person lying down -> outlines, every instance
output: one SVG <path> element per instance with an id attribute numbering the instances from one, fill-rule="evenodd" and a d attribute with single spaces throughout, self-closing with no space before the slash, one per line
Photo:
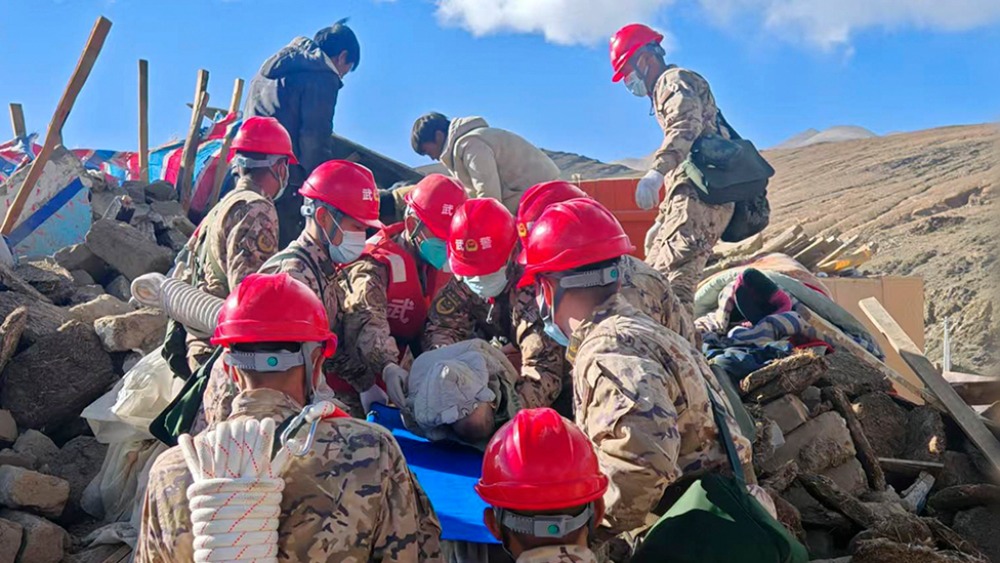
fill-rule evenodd
<path id="1" fill-rule="evenodd" d="M 414 360 L 408 378 L 404 381 L 387 381 L 388 394 L 400 408 L 407 429 L 432 441 L 454 440 L 483 450 L 496 430 L 512 418 L 522 406 L 513 387 L 518 374 L 503 352 L 485 341 L 476 339 L 461 342 L 424 353 Z"/>

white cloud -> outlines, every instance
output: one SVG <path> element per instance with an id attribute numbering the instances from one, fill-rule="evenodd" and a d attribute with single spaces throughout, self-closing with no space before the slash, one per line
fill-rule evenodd
<path id="1" fill-rule="evenodd" d="M 660 19 L 655 17 L 676 0 L 436 0 L 438 17 L 444 23 L 463 27 L 478 36 L 505 31 L 525 33 L 540 33 L 550 42 L 558 44 L 596 44 L 607 41 L 615 30 L 625 24 L 637 21 L 651 22 Z"/>

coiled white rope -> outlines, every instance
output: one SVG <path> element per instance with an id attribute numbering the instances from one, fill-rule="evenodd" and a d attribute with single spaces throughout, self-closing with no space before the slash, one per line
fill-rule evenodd
<path id="1" fill-rule="evenodd" d="M 321 401 L 308 406 L 290 422 L 281 436 L 281 447 L 271 460 L 276 425 L 273 419 L 246 419 L 220 423 L 211 430 L 193 438 L 186 434 L 178 438 L 185 459 L 194 481 L 187 491 L 193 527 L 195 562 L 246 561 L 276 563 L 281 499 L 285 483 L 281 476 L 291 455 L 304 456 L 311 450 L 319 420 L 347 415 L 332 402 Z M 303 423 L 311 425 L 304 441 L 291 437 Z"/>

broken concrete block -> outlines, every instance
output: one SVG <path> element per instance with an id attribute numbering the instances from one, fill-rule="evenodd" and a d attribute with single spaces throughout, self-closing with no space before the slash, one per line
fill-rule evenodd
<path id="1" fill-rule="evenodd" d="M 906 434 L 906 411 L 887 394 L 883 392 L 876 392 L 863 395 L 854 402 L 852 407 L 875 453 L 880 457 L 896 458 L 900 457 L 905 446 Z"/>
<path id="2" fill-rule="evenodd" d="M 150 199 L 162 202 L 174 201 L 177 197 L 177 191 L 173 185 L 164 181 L 155 181 L 144 187 L 145 196 Z"/>
<path id="3" fill-rule="evenodd" d="M 27 317 L 22 336 L 27 343 L 33 343 L 56 332 L 70 318 L 66 310 L 49 303 L 37 301 L 30 296 L 12 291 L 0 291 L 0 315 L 6 317 L 20 307 L 25 307 L 27 311 Z"/>
<path id="4" fill-rule="evenodd" d="M 892 388 L 891 384 L 883 374 L 850 353 L 844 351 L 826 356 L 828 368 L 819 381 L 822 386 L 835 386 L 840 388 L 852 399 L 872 392 L 889 392 Z"/>
<path id="5" fill-rule="evenodd" d="M 0 505 L 15 509 L 24 509 L 47 517 L 54 518 L 60 516 L 69 497 L 70 487 L 68 482 L 60 478 L 13 466 L 0 466 Z"/>
<path id="6" fill-rule="evenodd" d="M 800 397 L 807 408 L 811 411 L 822 402 L 821 389 L 814 386 L 810 386 L 800 393 Z"/>
<path id="7" fill-rule="evenodd" d="M 777 423 L 782 432 L 786 435 L 806 422 L 809 418 L 808 410 L 802 401 L 794 395 L 789 394 L 782 397 L 763 406 L 763 411 L 765 416 Z"/>
<path id="8" fill-rule="evenodd" d="M 130 282 L 122 275 L 118 275 L 109 282 L 105 287 L 107 293 L 123 301 L 128 302 L 131 298 Z"/>
<path id="9" fill-rule="evenodd" d="M 71 521 L 77 521 L 86 516 L 80 505 L 84 490 L 100 471 L 108 449 L 107 445 L 99 443 L 93 436 L 81 436 L 68 441 L 47 464 L 46 470 L 49 474 L 67 481 L 69 486 L 69 494 L 65 509 L 60 521 L 64 523 Z"/>
<path id="10" fill-rule="evenodd" d="M 140 181 L 131 180 L 123 182 L 121 186 L 133 201 L 135 204 L 141 204 L 145 202 L 146 195 L 145 188 L 148 185 Z"/>
<path id="11" fill-rule="evenodd" d="M 70 272 L 74 282 L 77 287 L 92 285 L 96 285 L 96 282 L 90 274 L 84 270 L 75 270 Z"/>
<path id="12" fill-rule="evenodd" d="M 84 324 L 93 325 L 95 321 L 101 318 L 122 315 L 135 311 L 133 306 L 117 298 L 107 294 L 104 294 L 91 301 L 71 307 L 68 312 L 72 318 Z"/>
<path id="13" fill-rule="evenodd" d="M 29 469 L 33 469 L 37 467 L 37 460 L 33 455 L 26 453 L 19 453 L 9 448 L 0 450 L 0 466 L 7 465 Z"/>
<path id="14" fill-rule="evenodd" d="M 154 201 L 151 205 L 151 210 L 165 219 L 172 217 L 181 217 L 186 216 L 179 201 L 173 200 L 169 200 L 167 201 Z"/>
<path id="15" fill-rule="evenodd" d="M 106 263 L 94 254 L 86 244 L 80 243 L 62 249 L 53 256 L 56 262 L 68 271 L 81 270 L 86 272 L 92 276 L 95 280 L 103 278 L 107 274 L 108 267 Z"/>
<path id="16" fill-rule="evenodd" d="M 8 520 L 0 519 L 0 563 L 15 563 L 17 555 L 20 550 L 23 534 L 23 529 L 20 524 Z"/>
<path id="17" fill-rule="evenodd" d="M 11 510 L 0 510 L 0 518 L 19 524 L 23 529 L 22 547 L 18 561 L 36 563 L 59 563 L 62 559 L 71 542 L 69 534 L 61 527 L 43 518 L 28 513 Z"/>
<path id="18" fill-rule="evenodd" d="M 943 419 L 939 413 L 931 407 L 923 406 L 914 409 L 908 414 L 905 423 L 905 445 L 901 457 L 910 460 L 939 462 L 947 448 L 947 443 Z"/>
<path id="19" fill-rule="evenodd" d="M 110 358 L 92 328 L 77 321 L 69 321 L 56 332 L 39 340 L 9 363 L 3 373 L 5 384 L 0 391 L 0 408 L 9 409 L 20 427 L 50 430 L 78 416 L 86 406 L 108 390 L 117 378 Z"/>
<path id="20" fill-rule="evenodd" d="M 823 471 L 821 475 L 828 477 L 841 489 L 850 494 L 857 496 L 866 491 L 868 486 L 867 477 L 859 460 L 855 457 L 840 465 Z"/>
<path id="21" fill-rule="evenodd" d="M 57 445 L 47 436 L 41 432 L 33 429 L 28 429 L 16 440 L 13 446 L 13 451 L 17 453 L 31 456 L 38 462 L 47 462 L 48 459 L 55 456 L 60 451 Z"/>
<path id="22" fill-rule="evenodd" d="M 153 272 L 166 273 L 173 264 L 173 253 L 168 249 L 158 245 L 134 227 L 118 221 L 103 218 L 93 224 L 86 238 L 86 244 L 94 253 L 116 270 L 131 280 L 143 274 Z"/>
<path id="23" fill-rule="evenodd" d="M 6 410 L 0 410 L 0 442 L 12 444 L 18 439 L 18 432 L 16 424 L 10 412 Z"/>
<path id="24" fill-rule="evenodd" d="M 104 287 L 98 284 L 90 285 L 78 287 L 72 300 L 72 304 L 75 305 L 83 304 L 106 294 Z"/>
<path id="25" fill-rule="evenodd" d="M 802 471 L 816 473 L 842 464 L 854 457 L 856 453 L 850 433 L 843 418 L 835 412 L 827 412 L 807 422 L 785 437 L 785 444 L 776 450 L 773 455 L 765 461 L 762 469 L 767 472 L 773 472 L 790 460 L 795 460 Z"/>
<path id="26" fill-rule="evenodd" d="M 76 289 L 76 285 L 70 272 L 51 259 L 40 260 L 20 263 L 15 268 L 15 273 L 39 292 L 47 297 L 56 305 L 62 305 L 68 303 Z"/>
<path id="27" fill-rule="evenodd" d="M 94 328 L 106 350 L 110 352 L 119 352 L 140 349 L 147 354 L 164 342 L 167 318 L 161 309 L 143 308 L 123 315 L 110 316 L 97 319 L 94 323 Z"/>

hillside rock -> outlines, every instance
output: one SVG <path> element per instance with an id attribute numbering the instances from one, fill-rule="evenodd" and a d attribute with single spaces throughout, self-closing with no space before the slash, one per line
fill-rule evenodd
<path id="1" fill-rule="evenodd" d="M 39 292 L 47 297 L 56 305 L 63 305 L 69 302 L 75 291 L 76 284 L 70 272 L 54 261 L 46 260 L 37 260 L 39 261 L 23 262 L 15 268 L 15 273 Z"/>
<path id="2" fill-rule="evenodd" d="M 70 321 L 53 334 L 43 337 L 9 363 L 3 373 L 4 385 L 0 393 L 0 407 L 10 410 L 20 428 L 51 429 L 77 416 L 89 404 L 106 391 L 116 379 L 111 360 L 92 328 L 76 321 Z"/>
<path id="3" fill-rule="evenodd" d="M 18 561 L 26 563 L 59 563 L 63 557 L 71 542 L 69 534 L 61 527 L 43 518 L 28 513 L 11 510 L 0 510 L 0 518 L 20 525 L 23 529 L 22 549 Z"/>
<path id="4" fill-rule="evenodd" d="M 138 349 L 145 353 L 149 353 L 163 342 L 167 321 L 165 314 L 160 309 L 144 308 L 127 314 L 103 317 L 94 321 L 94 328 L 105 349 L 110 352 L 120 352 Z"/>
<path id="5" fill-rule="evenodd" d="M 103 317 L 108 317 L 116 315 L 123 315 L 131 312 L 136 309 L 127 303 L 110 295 L 104 294 L 91 301 L 71 307 L 69 311 L 70 316 L 74 319 L 88 325 L 93 325 L 95 321 Z"/>
<path id="6" fill-rule="evenodd" d="M 17 555 L 20 550 L 23 534 L 23 529 L 20 524 L 15 523 L 8 520 L 0 519 L 0 563 L 15 563 Z"/>
<path id="7" fill-rule="evenodd" d="M 122 222 L 106 219 L 102 219 L 93 224 L 86 238 L 86 244 L 93 253 L 130 280 L 146 273 L 155 272 L 166 273 L 173 263 L 173 254 L 169 249 L 159 246 L 140 231 Z"/>

